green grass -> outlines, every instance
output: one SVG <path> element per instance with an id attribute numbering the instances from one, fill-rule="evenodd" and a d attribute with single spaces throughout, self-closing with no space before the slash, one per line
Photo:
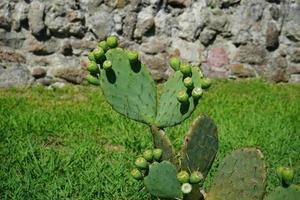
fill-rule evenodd
<path id="1" fill-rule="evenodd" d="M 60 90 L 52 91 L 38 87 L 24 90 L 16 89 L 0 90 L 0 199 L 129 199 L 151 199 L 141 184 L 130 178 L 129 172 L 133 166 L 134 159 L 143 148 L 151 147 L 151 136 L 147 126 L 127 119 L 113 111 L 104 100 L 99 88 L 78 86 Z M 295 181 L 300 184 L 300 85 L 283 84 L 274 85 L 258 81 L 218 81 L 205 95 L 202 102 L 191 118 L 180 125 L 166 130 L 177 150 L 179 150 L 185 133 L 193 120 L 202 112 L 208 113 L 215 121 L 218 127 L 219 135 L 219 152 L 206 185 L 208 189 L 219 161 L 227 154 L 233 150 L 243 146 L 257 146 L 261 148 L 265 156 L 268 168 L 267 190 L 269 191 L 279 184 L 274 171 L 275 167 L 281 165 L 290 165 L 298 169 Z"/>

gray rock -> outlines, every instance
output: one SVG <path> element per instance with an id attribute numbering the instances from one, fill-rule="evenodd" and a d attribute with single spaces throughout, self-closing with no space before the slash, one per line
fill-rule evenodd
<path id="1" fill-rule="evenodd" d="M 34 78 L 38 79 L 44 77 L 45 77 L 47 72 L 45 68 L 41 67 L 36 67 L 32 69 L 31 70 L 31 74 Z"/>
<path id="2" fill-rule="evenodd" d="M 280 8 L 276 5 L 272 5 L 269 9 L 269 11 L 271 15 L 271 16 L 274 20 L 278 20 L 280 17 L 281 13 Z"/>
<path id="3" fill-rule="evenodd" d="M 123 37 L 130 40 L 133 38 L 134 31 L 137 21 L 137 14 L 135 13 L 131 13 L 125 17 L 123 23 L 124 23 L 123 26 Z"/>
<path id="4" fill-rule="evenodd" d="M 37 55 L 47 55 L 52 54 L 59 50 L 60 46 L 59 42 L 54 38 L 52 38 L 46 41 L 42 42 L 43 41 L 38 41 L 35 37 L 29 36 L 28 36 L 26 41 L 24 42 L 23 49 L 24 49 L 29 52 L 33 53 Z"/>
<path id="5" fill-rule="evenodd" d="M 31 2 L 29 10 L 28 17 L 30 29 L 33 35 L 37 37 L 40 37 L 44 35 L 45 31 L 46 28 L 43 20 L 44 20 L 45 9 L 45 5 L 39 1 L 35 0 L 36 1 Z"/>
<path id="6" fill-rule="evenodd" d="M 168 38 L 164 37 L 150 37 L 146 42 L 142 43 L 140 48 L 144 53 L 151 54 L 155 54 L 159 53 L 166 52 L 167 49 L 170 43 Z"/>
<path id="7" fill-rule="evenodd" d="M 291 74 L 289 80 L 291 83 L 300 83 L 300 74 Z"/>
<path id="8" fill-rule="evenodd" d="M 88 17 L 86 22 L 88 27 L 96 34 L 99 39 L 103 39 L 110 35 L 113 30 L 114 26 L 113 16 L 112 13 L 108 12 L 105 7 L 101 7 L 101 12 L 96 13 L 93 15 L 89 17 Z"/>
<path id="9" fill-rule="evenodd" d="M 196 39 L 199 35 L 205 24 L 206 17 L 206 13 L 204 10 L 205 6 L 205 2 L 201 1 L 200 2 L 196 2 L 190 7 L 185 10 L 177 19 L 179 25 L 178 28 L 178 36 L 185 39 L 190 40 L 190 41 Z"/>
<path id="10" fill-rule="evenodd" d="M 200 35 L 200 40 L 203 45 L 207 46 L 213 43 L 214 40 L 216 36 L 216 31 L 205 28 L 201 34 Z"/>
<path id="11" fill-rule="evenodd" d="M 19 65 L 16 65 L 16 66 L 8 68 L 9 69 L 0 69 L 0 88 L 14 87 L 17 86 L 25 86 L 31 83 L 31 78 L 30 71 L 24 67 Z"/>
<path id="12" fill-rule="evenodd" d="M 193 64 L 199 65 L 203 60 L 205 60 L 203 52 L 204 52 L 204 48 L 199 41 L 191 42 L 186 41 L 179 38 L 172 38 L 170 50 L 170 55 L 180 56 L 182 59 Z"/>
<path id="13" fill-rule="evenodd" d="M 140 38 L 145 35 L 147 34 L 152 35 L 154 34 L 155 23 L 154 22 L 153 11 L 151 7 L 148 7 L 143 10 L 143 11 L 139 13 L 137 17 L 137 21 L 136 28 L 134 32 L 134 37 L 136 38 Z"/>
<path id="14" fill-rule="evenodd" d="M 165 10 L 161 9 L 156 15 L 154 19 L 155 19 L 155 33 L 158 35 L 162 35 L 172 37 L 170 36 L 176 35 L 176 34 L 178 30 L 176 27 L 178 27 L 178 23 L 176 19 L 176 18 L 173 17 L 171 13 L 167 13 Z"/>
<path id="15" fill-rule="evenodd" d="M 210 13 L 206 23 L 207 23 L 207 26 L 211 29 L 220 32 L 225 31 L 225 29 L 224 28 L 227 22 L 227 17 L 223 12 L 222 10 L 218 10 L 218 9 Z"/>
<path id="16" fill-rule="evenodd" d="M 276 24 L 273 22 L 269 22 L 268 25 L 266 35 L 266 48 L 271 51 L 273 51 L 278 48 L 279 44 L 279 37 L 280 33 L 278 29 L 277 28 Z"/>
<path id="17" fill-rule="evenodd" d="M 293 48 L 295 49 L 290 49 L 290 54 L 289 54 L 291 62 L 296 63 L 300 63 L 300 48 Z"/>
<path id="18" fill-rule="evenodd" d="M 255 73 L 254 69 L 244 64 L 232 64 L 229 66 L 230 70 L 230 75 L 238 78 L 242 78 L 255 77 Z"/>
<path id="19" fill-rule="evenodd" d="M 28 16 L 29 8 L 29 4 L 27 4 L 24 2 L 19 2 L 15 5 L 14 14 L 12 17 L 12 28 L 17 31 L 19 31 L 24 23 L 26 26 L 27 14 Z M 28 27 L 24 27 L 26 28 Z"/>
<path id="20" fill-rule="evenodd" d="M 7 32 L 6 30 L 2 29 L 0 29 L 0 46 L 6 46 L 10 47 L 14 49 L 18 49 L 22 48 L 24 42 L 26 38 L 24 33 L 22 32 L 14 32 L 16 31 Z"/>
<path id="21" fill-rule="evenodd" d="M 85 10 L 90 13 L 94 13 L 100 10 L 99 9 L 100 6 L 103 2 L 103 0 L 81 0 L 79 1 L 81 6 L 84 10 Z"/>
<path id="22" fill-rule="evenodd" d="M 71 83 L 77 84 L 81 84 L 84 80 L 86 76 L 87 75 L 85 70 L 84 70 L 79 67 L 74 68 L 68 67 L 63 67 L 59 68 L 56 68 L 53 73 L 55 77 L 63 79 Z"/>
<path id="23" fill-rule="evenodd" d="M 284 30 L 285 34 L 288 39 L 292 41 L 299 42 L 300 40 L 300 12 L 298 9 L 294 8 L 289 10 L 289 14 L 286 20 Z"/>
<path id="24" fill-rule="evenodd" d="M 284 57 L 278 56 L 273 59 L 272 60 L 269 66 L 268 74 L 269 72 L 268 78 L 273 81 L 277 83 L 278 82 L 286 82 L 288 81 L 288 77 L 286 71 L 287 73 L 287 68 L 288 64 L 286 58 Z"/>
<path id="25" fill-rule="evenodd" d="M 12 20 L 11 18 L 12 4 L 8 2 L 1 2 L 0 5 L 0 28 L 2 28 L 6 30 L 10 30 L 11 26 L 11 22 Z"/>
<path id="26" fill-rule="evenodd" d="M 17 62 L 18 65 L 22 64 L 24 64 L 26 63 L 26 59 L 24 55 L 20 52 L 10 48 L 4 47 L 0 47 L 0 63 L 5 63 L 5 64 L 10 63 L 14 66 L 15 66 Z"/>
<path id="27" fill-rule="evenodd" d="M 166 55 L 161 54 L 155 55 L 156 56 L 150 55 L 150 56 L 146 54 L 140 53 L 140 57 L 142 62 L 145 63 L 146 66 L 150 68 L 151 73 L 154 79 L 154 80 L 159 81 L 166 80 L 168 77 L 167 72 L 168 66 L 168 62 L 166 58 Z"/>
<path id="28" fill-rule="evenodd" d="M 261 64 L 265 63 L 267 53 L 265 49 L 262 45 L 258 44 L 247 44 L 249 45 L 241 46 L 239 49 L 236 55 L 235 59 L 239 62 L 253 64 Z"/>

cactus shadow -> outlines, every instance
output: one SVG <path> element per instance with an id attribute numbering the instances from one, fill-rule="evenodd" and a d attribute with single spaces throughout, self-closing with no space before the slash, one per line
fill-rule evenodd
<path id="1" fill-rule="evenodd" d="M 116 81 L 116 75 L 115 71 L 111 69 L 112 70 L 105 71 L 107 79 L 109 83 L 114 84 Z"/>
<path id="2" fill-rule="evenodd" d="M 132 71 L 136 73 L 140 72 L 141 68 L 141 62 L 138 60 L 137 62 L 131 63 L 131 67 Z"/>
<path id="3" fill-rule="evenodd" d="M 190 106 L 190 102 L 186 102 L 188 103 L 182 103 L 180 106 L 180 111 L 182 115 L 186 114 L 189 110 Z"/>

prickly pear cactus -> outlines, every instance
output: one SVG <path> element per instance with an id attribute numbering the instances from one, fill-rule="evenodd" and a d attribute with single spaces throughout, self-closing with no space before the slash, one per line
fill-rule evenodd
<path id="1" fill-rule="evenodd" d="M 181 154 L 181 168 L 186 170 L 193 171 L 197 170 L 201 172 L 204 178 L 206 177 L 210 169 L 213 162 L 218 149 L 218 143 L 217 128 L 211 118 L 207 116 L 201 116 L 196 119 L 192 125 L 185 138 Z"/>
<path id="2" fill-rule="evenodd" d="M 292 185 L 287 188 L 282 187 L 278 187 L 266 198 L 264 199 L 267 200 L 299 200 L 300 198 L 300 187 L 295 185 Z"/>
<path id="3" fill-rule="evenodd" d="M 154 126 L 151 126 L 151 130 L 154 143 L 154 146 L 163 150 L 164 153 L 162 158 L 163 160 L 167 160 L 175 164 L 177 163 L 175 153 L 175 151 L 171 142 L 168 137 L 163 130 L 158 128 Z"/>
<path id="4" fill-rule="evenodd" d="M 211 190 L 208 194 L 207 200 L 225 200 L 223 199 L 238 200 L 242 199 L 245 200 L 259 200 L 263 199 L 266 182 L 266 168 L 263 157 L 262 153 L 258 149 L 254 148 L 244 148 L 233 152 L 229 155 L 225 157 L 224 161 L 220 164 L 219 168 L 214 180 Z"/>
<path id="5" fill-rule="evenodd" d="M 150 166 L 148 175 L 144 178 L 144 183 L 146 188 L 149 192 L 152 195 L 161 198 L 167 198 L 171 199 L 182 198 L 182 194 L 180 184 L 178 180 L 176 178 L 177 171 L 176 166 L 171 163 L 167 161 L 162 161 L 164 162 L 151 164 Z"/>
<path id="6" fill-rule="evenodd" d="M 156 114 L 156 87 L 154 81 L 151 76 L 149 72 L 145 66 L 139 63 L 133 64 L 130 63 L 128 58 L 126 52 L 120 49 L 110 49 L 106 54 L 106 59 L 111 61 L 112 65 L 112 69 L 107 71 L 103 69 L 101 69 L 100 81 L 102 90 L 107 100 L 112 106 L 115 110 L 123 114 L 132 119 L 146 123 L 151 124 L 154 122 Z"/>

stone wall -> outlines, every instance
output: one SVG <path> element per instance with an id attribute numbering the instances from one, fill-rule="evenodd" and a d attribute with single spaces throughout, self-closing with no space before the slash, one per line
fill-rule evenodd
<path id="1" fill-rule="evenodd" d="M 300 82 L 300 2 L 295 0 L 133 0 L 2 0 L 0 4 L 0 87 L 26 84 L 34 81 L 46 85 L 50 85 L 59 82 L 68 82 L 79 84 L 83 82 L 85 74 L 83 68 L 87 63 L 86 55 L 96 44 L 100 40 L 111 34 L 119 35 L 123 47 L 139 50 L 143 61 L 150 67 L 152 73 L 157 81 L 165 80 L 173 71 L 167 67 L 168 57 L 175 55 L 180 56 L 188 62 L 201 65 L 203 72 L 210 77 L 233 78 L 262 77 L 277 82 Z"/>

